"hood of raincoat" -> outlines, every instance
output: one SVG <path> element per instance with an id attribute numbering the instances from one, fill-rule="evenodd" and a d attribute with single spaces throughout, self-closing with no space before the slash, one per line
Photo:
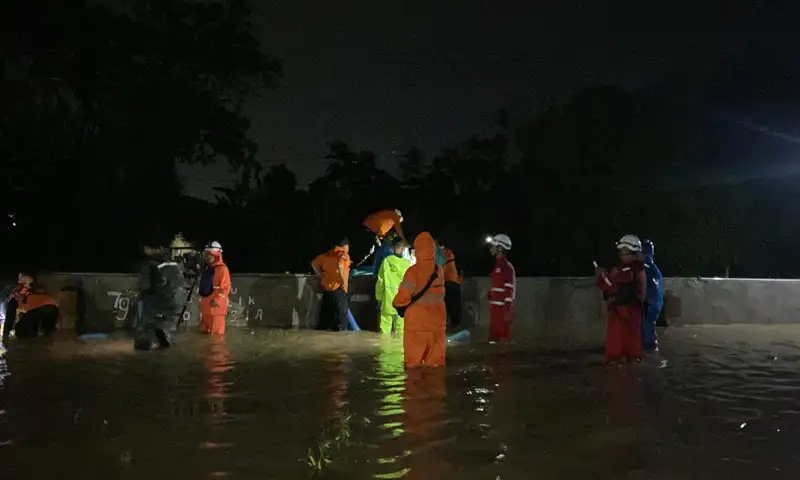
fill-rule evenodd
<path id="1" fill-rule="evenodd" d="M 427 232 L 422 232 L 414 239 L 414 247 L 417 264 L 421 264 L 423 265 L 428 264 L 433 265 L 434 263 L 436 252 L 436 245 L 431 235 Z"/>
<path id="2" fill-rule="evenodd" d="M 205 251 L 209 253 L 214 257 L 214 261 L 212 265 L 211 264 L 212 267 L 223 264 L 223 259 L 222 252 L 218 250 L 214 249 L 206 249 Z"/>
<path id="3" fill-rule="evenodd" d="M 652 262 L 654 257 L 654 245 L 652 241 L 646 239 L 642 241 L 642 253 L 646 261 Z"/>

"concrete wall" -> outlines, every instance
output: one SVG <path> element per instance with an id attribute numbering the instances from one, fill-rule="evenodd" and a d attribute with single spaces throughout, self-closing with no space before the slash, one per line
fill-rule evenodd
<path id="1" fill-rule="evenodd" d="M 800 281 L 752 279 L 699 279 L 671 278 L 665 280 L 666 316 L 670 325 L 727 324 L 773 324 L 800 323 Z M 602 343 L 604 332 L 604 304 L 592 278 L 518 278 L 514 335 L 524 336 L 554 347 L 572 347 L 595 346 Z M 304 275 L 234 275 L 229 326 L 249 326 L 313 328 L 318 312 L 318 287 L 314 278 Z M 62 308 L 62 326 L 73 327 L 80 314 L 78 305 L 84 305 L 87 328 L 92 331 L 105 331 L 129 325 L 135 314 L 135 292 L 137 279 L 134 275 L 106 274 L 54 274 L 40 279 L 51 293 L 58 297 Z M 488 306 L 486 295 L 489 286 L 487 278 L 472 278 L 462 286 L 466 321 L 481 335 L 488 323 Z M 375 329 L 377 316 L 373 296 L 373 282 L 371 277 L 355 277 L 351 289 L 351 310 L 363 329 Z M 185 315 L 186 324 L 196 325 L 198 319 L 196 301 L 192 301 Z M 80 291 L 84 299 L 79 302 L 75 293 Z"/>

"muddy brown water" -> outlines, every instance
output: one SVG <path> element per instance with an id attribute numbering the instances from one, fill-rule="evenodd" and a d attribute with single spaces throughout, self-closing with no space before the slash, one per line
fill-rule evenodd
<path id="1" fill-rule="evenodd" d="M 224 339 L 182 334 L 173 350 L 135 353 L 129 340 L 121 338 L 83 342 L 65 337 L 52 342 L 13 343 L 10 347 L 0 388 L 0 479 L 128 478 L 179 479 L 223 478 L 264 479 L 324 478 L 491 479 L 735 479 L 800 478 L 800 327 L 750 327 L 676 327 L 661 333 L 662 352 L 637 366 L 606 367 L 599 352 L 558 353 L 540 351 L 522 341 L 512 347 L 477 343 L 449 348 L 447 369 L 404 371 L 401 342 L 366 333 L 334 333 L 257 330 L 230 331 Z"/>

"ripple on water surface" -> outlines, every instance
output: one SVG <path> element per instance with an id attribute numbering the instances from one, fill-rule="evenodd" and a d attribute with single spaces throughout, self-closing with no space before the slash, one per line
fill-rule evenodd
<path id="1" fill-rule="evenodd" d="M 315 472 L 318 478 L 496 479 L 565 478 L 705 479 L 710 478 L 798 478 L 800 463 L 794 444 L 800 430 L 799 327 L 700 327 L 673 328 L 661 334 L 663 351 L 637 366 L 604 367 L 600 352 L 558 353 L 538 351 L 530 345 L 459 345 L 448 350 L 448 368 L 404 370 L 401 339 L 380 338 L 377 334 L 276 331 L 230 331 L 224 340 L 183 333 L 171 351 L 133 352 L 131 342 L 122 338 L 84 342 L 64 338 L 51 343 L 14 343 L 0 369 L 0 478 L 55 478 L 59 472 L 107 478 L 304 478 Z"/>

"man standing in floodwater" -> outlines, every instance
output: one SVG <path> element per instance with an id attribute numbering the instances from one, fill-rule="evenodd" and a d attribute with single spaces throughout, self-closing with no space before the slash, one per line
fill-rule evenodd
<path id="1" fill-rule="evenodd" d="M 608 273 L 600 267 L 596 268 L 597 285 L 602 290 L 607 301 L 608 318 L 605 348 L 606 361 L 610 363 L 621 362 L 640 361 L 643 355 L 642 336 L 643 305 L 646 294 L 646 276 L 643 265 L 637 258 L 642 249 L 642 243 L 636 235 L 624 235 L 617 244 L 620 263 Z"/>
<path id="2" fill-rule="evenodd" d="M 342 331 L 347 329 L 348 323 L 349 304 L 347 295 L 351 262 L 349 255 L 349 239 L 343 239 L 331 250 L 316 257 L 311 264 L 314 273 L 319 277 L 322 290 L 322 300 L 319 320 L 317 326 L 317 330 L 327 330 Z"/>
<path id="3" fill-rule="evenodd" d="M 135 327 L 134 348 L 138 350 L 150 350 L 155 342 L 161 348 L 169 348 L 171 344 L 168 332 L 169 326 L 178 312 L 183 285 L 183 275 L 179 266 L 170 259 L 166 249 L 159 247 L 145 245 L 143 249 L 146 259 L 140 271 L 139 279 L 140 299 L 139 305 L 142 310 L 139 321 Z"/>
<path id="4" fill-rule="evenodd" d="M 403 257 L 406 243 L 397 236 L 393 241 L 393 254 L 383 259 L 377 274 L 375 297 L 380 307 L 380 330 L 382 334 L 387 335 L 393 333 L 402 334 L 404 321 L 398 314 L 392 303 L 397 294 L 398 288 L 406 272 L 411 265 L 409 260 Z"/>
<path id="5" fill-rule="evenodd" d="M 214 241 L 207 246 L 202 254 L 206 267 L 200 278 L 198 289 L 200 297 L 200 332 L 215 335 L 224 335 L 226 326 L 226 318 L 228 311 L 229 297 L 231 289 L 231 279 L 229 270 L 222 257 L 223 250 L 219 242 Z"/>
<path id="6" fill-rule="evenodd" d="M 647 280 L 647 288 L 642 329 L 643 346 L 645 351 L 658 351 L 658 347 L 656 325 L 663 306 L 662 273 L 654 261 L 654 245 L 651 240 L 646 239 L 642 241 L 642 258 Z"/>
<path id="7" fill-rule="evenodd" d="M 435 253 L 436 245 L 431 235 L 426 231 L 416 237 L 414 244 L 417 262 L 407 270 L 399 287 L 393 305 L 404 320 L 404 359 L 406 367 L 430 366 L 445 366 L 446 348 L 446 329 L 447 315 L 444 301 L 445 291 L 443 269 L 435 263 Z"/>
<path id="8" fill-rule="evenodd" d="M 490 312 L 490 321 L 489 342 L 496 342 L 500 341 L 505 342 L 510 341 L 516 286 L 516 279 L 514 266 L 507 260 L 507 253 L 512 247 L 510 236 L 503 234 L 499 234 L 487 239 L 490 251 L 495 257 L 495 265 L 490 277 L 491 284 L 488 296 Z"/>

